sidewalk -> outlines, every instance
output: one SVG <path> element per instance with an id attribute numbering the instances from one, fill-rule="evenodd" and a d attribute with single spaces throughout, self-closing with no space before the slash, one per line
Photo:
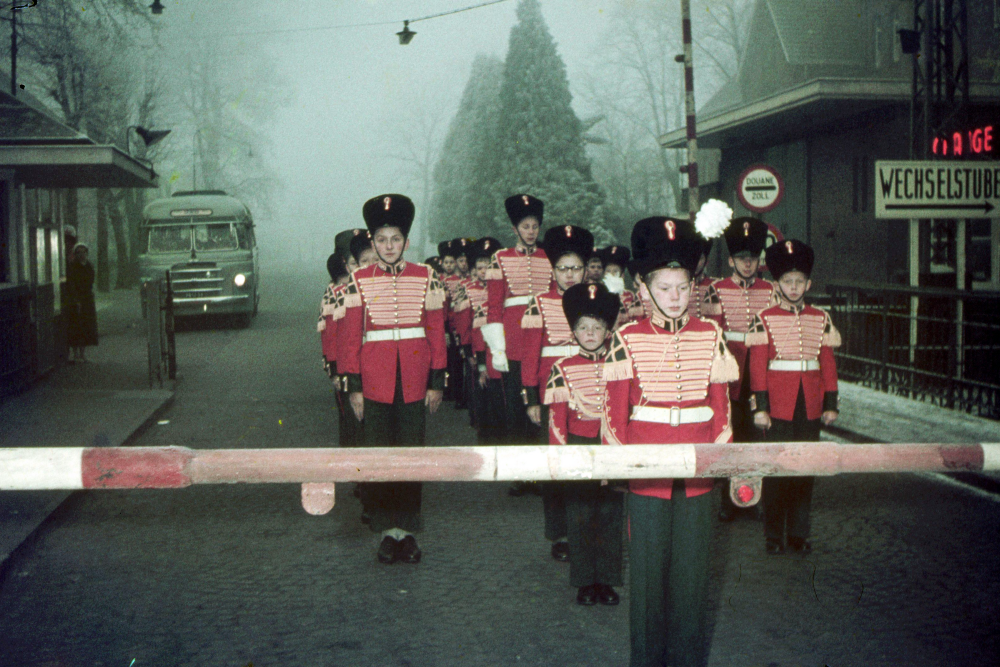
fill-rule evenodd
<path id="1" fill-rule="evenodd" d="M 925 442 L 958 443 L 1000 442 L 1000 422 L 937 406 L 927 402 L 915 400 L 878 391 L 857 384 L 840 381 L 839 386 L 841 409 L 840 416 L 829 431 L 835 437 L 838 432 L 856 441 L 891 442 Z M 957 473 L 953 475 L 976 484 L 972 477 L 990 481 L 983 488 L 1000 488 L 1000 473 Z"/>
<path id="2" fill-rule="evenodd" d="M 138 290 L 119 290 L 108 294 L 97 294 L 99 346 L 87 349 L 87 363 L 58 367 L 27 391 L 0 403 L 0 447 L 83 446 L 120 446 L 135 438 L 168 407 L 173 397 L 173 390 L 165 389 L 150 390 L 148 385 L 145 330 L 141 315 Z M 0 491 L 0 578 L 9 557 L 71 493 L 63 491 Z"/>

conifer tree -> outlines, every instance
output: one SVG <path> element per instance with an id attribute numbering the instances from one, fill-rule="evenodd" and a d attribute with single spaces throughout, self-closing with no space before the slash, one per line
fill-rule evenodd
<path id="1" fill-rule="evenodd" d="M 594 233 L 599 244 L 613 240 L 603 224 L 603 196 L 591 173 L 590 164 L 584 149 L 583 126 L 571 107 L 572 100 L 565 67 L 542 16 L 538 0 L 520 0 L 517 9 L 518 22 L 511 30 L 501 86 L 495 148 L 491 153 L 495 161 L 492 167 L 496 185 L 493 210 L 498 232 L 510 229 L 502 206 L 503 197 L 518 192 L 529 192 L 545 201 L 545 224 L 573 224 L 586 227 Z"/>

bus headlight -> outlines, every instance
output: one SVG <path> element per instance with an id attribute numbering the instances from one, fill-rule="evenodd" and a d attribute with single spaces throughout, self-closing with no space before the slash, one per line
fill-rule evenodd
<path id="1" fill-rule="evenodd" d="M 241 287 L 245 284 L 246 280 L 246 276 L 241 273 L 237 273 L 234 278 L 234 282 L 237 287 Z"/>

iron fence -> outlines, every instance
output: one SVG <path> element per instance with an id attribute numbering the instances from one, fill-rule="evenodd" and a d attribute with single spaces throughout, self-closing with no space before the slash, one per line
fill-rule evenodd
<path id="1" fill-rule="evenodd" d="M 839 377 L 879 390 L 995 419 L 1000 417 L 1000 293 L 851 283 L 827 284 L 831 315 L 843 338 L 843 345 L 836 351 Z"/>

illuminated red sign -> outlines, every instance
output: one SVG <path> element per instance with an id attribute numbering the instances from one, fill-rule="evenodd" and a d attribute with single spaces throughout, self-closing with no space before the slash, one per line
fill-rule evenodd
<path id="1" fill-rule="evenodd" d="M 995 151 L 997 143 L 995 138 L 993 125 L 986 125 L 962 131 L 956 131 L 948 135 L 934 137 L 931 146 L 932 155 L 955 157 L 993 156 Z"/>

